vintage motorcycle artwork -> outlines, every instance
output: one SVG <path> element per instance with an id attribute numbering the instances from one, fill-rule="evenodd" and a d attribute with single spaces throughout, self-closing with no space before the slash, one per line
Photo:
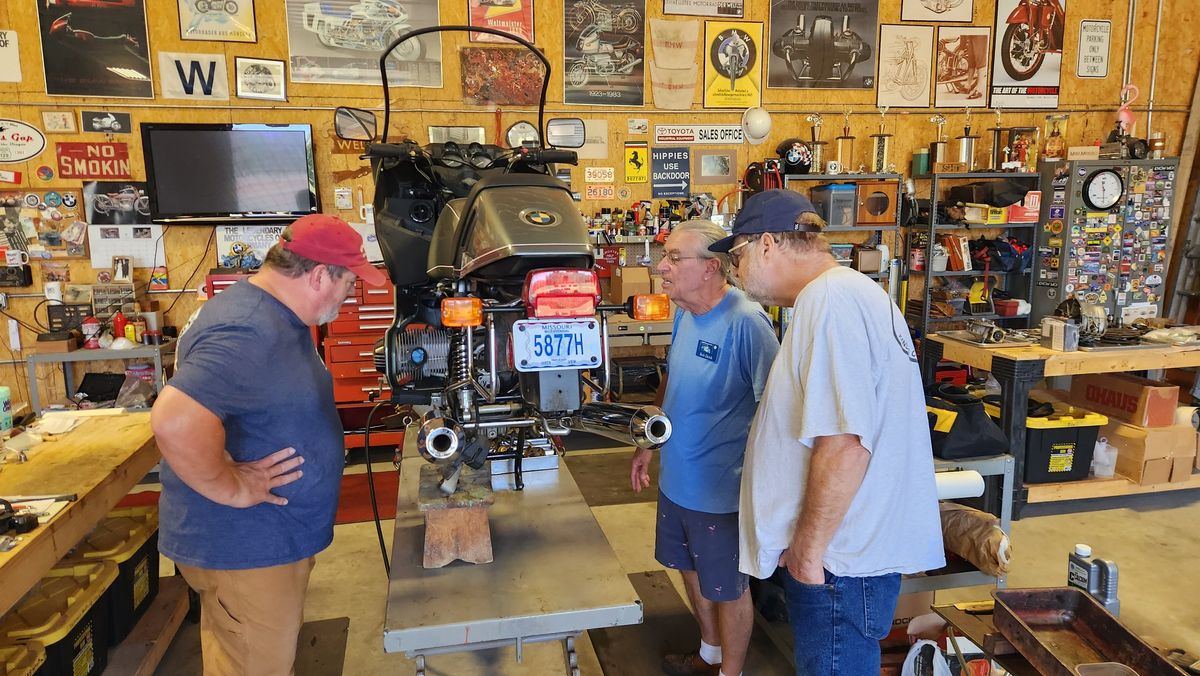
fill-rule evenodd
<path id="1" fill-rule="evenodd" d="M 303 13 L 303 27 L 316 35 L 322 44 L 328 47 L 357 50 L 377 53 L 411 30 L 408 11 L 398 0 L 364 0 L 345 9 L 322 2 L 305 3 Z M 423 42 L 414 39 L 406 42 L 390 52 L 393 58 L 400 62 L 418 61 L 424 54 Z"/>
<path id="2" fill-rule="evenodd" d="M 94 210 L 100 213 L 105 214 L 116 212 L 128 212 L 137 211 L 140 215 L 150 216 L 150 210 L 149 197 L 132 186 L 126 186 L 118 192 L 112 193 L 99 193 L 95 195 L 93 203 Z"/>
<path id="3" fill-rule="evenodd" d="M 581 57 L 568 59 L 567 74 L 567 82 L 572 87 L 581 87 L 586 85 L 593 76 L 598 77 L 620 76 L 629 75 L 642 61 L 643 44 L 627 36 L 621 36 L 611 41 L 604 39 L 604 34 L 597 24 L 592 24 L 581 33 L 576 44 Z"/>
<path id="4" fill-rule="evenodd" d="M 603 31 L 630 34 L 636 33 L 642 24 L 642 14 L 635 5 L 620 5 L 612 7 L 597 0 L 576 0 L 568 11 L 568 26 L 571 31 L 580 31 L 586 27 L 593 24 L 601 27 Z"/>
<path id="5" fill-rule="evenodd" d="M 807 18 L 805 14 L 799 14 L 795 26 L 789 29 L 772 43 L 772 54 L 783 59 L 793 80 L 799 83 L 830 84 L 848 80 L 854 73 L 856 65 L 871 59 L 872 47 L 857 33 L 851 29 L 849 15 L 842 16 L 841 29 L 836 31 L 833 18 L 827 15 L 819 15 L 806 27 Z"/>
<path id="6" fill-rule="evenodd" d="M 926 90 L 929 74 L 929 64 L 918 57 L 916 52 L 917 40 L 902 36 L 897 41 L 898 54 L 890 60 L 880 74 L 880 89 L 898 93 L 907 102 L 917 101 Z"/>
<path id="7" fill-rule="evenodd" d="M 1013 80 L 1022 81 L 1030 79 L 1039 69 L 1048 53 L 1062 53 L 1064 41 L 1065 11 L 1061 0 L 1020 0 L 1007 18 L 1000 51 L 1000 58 L 1005 71 Z"/>
<path id="8" fill-rule="evenodd" d="M 366 145 L 374 181 L 375 231 L 395 293 L 395 321 L 374 349 L 374 362 L 390 389 L 389 402 L 430 407 L 418 421 L 417 446 L 424 458 L 441 466 L 443 492 L 453 492 L 463 463 L 477 469 L 490 460 L 512 460 L 515 486 L 522 487 L 521 460 L 531 452 L 542 455 L 562 449 L 559 437 L 580 429 L 646 448 L 657 448 L 670 437 L 671 423 L 658 407 L 611 404 L 608 316 L 622 311 L 647 320 L 668 316 L 666 296 L 634 296 L 624 305 L 602 305 L 592 245 L 569 188 L 555 177 L 554 164 L 576 164 L 575 148 L 583 146 L 583 122 L 577 118 L 543 121 L 551 64 L 528 40 L 501 31 L 477 26 L 437 26 L 412 31 L 391 42 L 379 58 L 382 71 L 392 50 L 427 33 L 477 31 L 504 37 L 527 48 L 543 65 L 538 120 L 541 141 L 511 149 L 482 144 L 430 143 L 389 139 L 390 95 L 385 78 L 382 142 Z M 368 141 L 375 136 L 373 114 L 342 108 L 335 117 L 335 129 L 342 138 Z"/>
<path id="9" fill-rule="evenodd" d="M 234 0 L 195 0 L 194 5 L 196 12 L 203 14 L 214 12 L 224 13 L 233 16 L 237 15 L 239 8 L 238 3 Z"/>
<path id="10" fill-rule="evenodd" d="M 987 50 L 988 39 L 986 34 L 976 35 L 963 33 L 943 40 L 940 35 L 937 41 L 936 72 L 936 82 L 939 88 L 949 93 L 963 96 L 970 100 L 983 98 L 986 76 Z"/>

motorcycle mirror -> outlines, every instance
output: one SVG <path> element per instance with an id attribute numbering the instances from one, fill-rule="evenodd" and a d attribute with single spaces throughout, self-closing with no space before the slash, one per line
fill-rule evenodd
<path id="1" fill-rule="evenodd" d="M 356 108 L 338 107 L 335 112 L 335 132 L 338 137 L 345 140 L 366 141 L 372 141 L 376 138 L 377 124 L 375 114 L 370 111 Z"/>
<path id="2" fill-rule="evenodd" d="M 585 127 L 581 118 L 555 118 L 548 121 L 546 127 L 546 142 L 547 147 L 564 148 L 581 148 L 585 143 Z"/>

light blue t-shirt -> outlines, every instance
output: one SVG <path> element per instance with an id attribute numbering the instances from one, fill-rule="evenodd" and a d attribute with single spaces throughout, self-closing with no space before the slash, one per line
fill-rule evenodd
<path id="1" fill-rule="evenodd" d="M 762 307 L 748 299 L 742 291 L 732 287 L 714 308 L 701 316 L 678 310 L 668 360 L 668 379 L 663 406 L 672 423 L 673 433 L 661 452 L 660 490 L 673 502 L 689 510 L 720 514 L 737 512 L 743 459 L 749 428 L 779 346 L 769 318 Z"/>

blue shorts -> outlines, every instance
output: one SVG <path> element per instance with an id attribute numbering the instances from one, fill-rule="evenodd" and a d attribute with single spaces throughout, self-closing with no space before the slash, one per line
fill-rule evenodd
<path id="1" fill-rule="evenodd" d="M 701 593 L 706 600 L 717 602 L 735 601 L 740 598 L 748 587 L 748 576 L 738 570 L 739 556 L 738 513 L 716 514 L 689 510 L 674 503 L 660 492 L 657 513 L 655 559 L 665 566 L 682 571 L 696 571 Z"/>

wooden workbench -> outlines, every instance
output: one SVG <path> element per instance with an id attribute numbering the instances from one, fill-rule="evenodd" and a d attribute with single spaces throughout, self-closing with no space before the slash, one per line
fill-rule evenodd
<path id="1" fill-rule="evenodd" d="M 937 364 L 944 359 L 990 372 L 1001 385 L 1001 428 L 1008 437 L 1010 452 L 1015 458 L 1015 485 L 1013 501 L 1013 518 L 1018 519 L 1025 504 L 1108 497 L 1195 487 L 1200 487 L 1200 480 L 1150 486 L 1139 486 L 1123 478 L 1088 480 L 1064 483 L 1024 485 L 1024 464 L 1026 445 L 1026 416 L 1029 394 L 1032 388 L 1045 377 L 1136 371 L 1149 371 L 1200 366 L 1200 347 L 1178 347 L 1168 346 L 1122 350 L 1062 352 L 1036 346 L 1016 348 L 992 348 L 974 345 L 932 334 L 923 341 L 921 359 L 922 375 L 925 383 L 933 382 Z"/>
<path id="2" fill-rule="evenodd" d="M 150 427 L 150 413 L 141 412 L 88 418 L 68 434 L 39 444 L 27 463 L 19 464 L 11 462 L 0 469 L 0 497 L 24 495 L 73 494 L 79 496 L 47 523 L 28 533 L 13 551 L 0 554 L 0 617 L 13 607 L 38 580 L 93 529 L 129 490 L 151 470 L 160 458 Z"/>

